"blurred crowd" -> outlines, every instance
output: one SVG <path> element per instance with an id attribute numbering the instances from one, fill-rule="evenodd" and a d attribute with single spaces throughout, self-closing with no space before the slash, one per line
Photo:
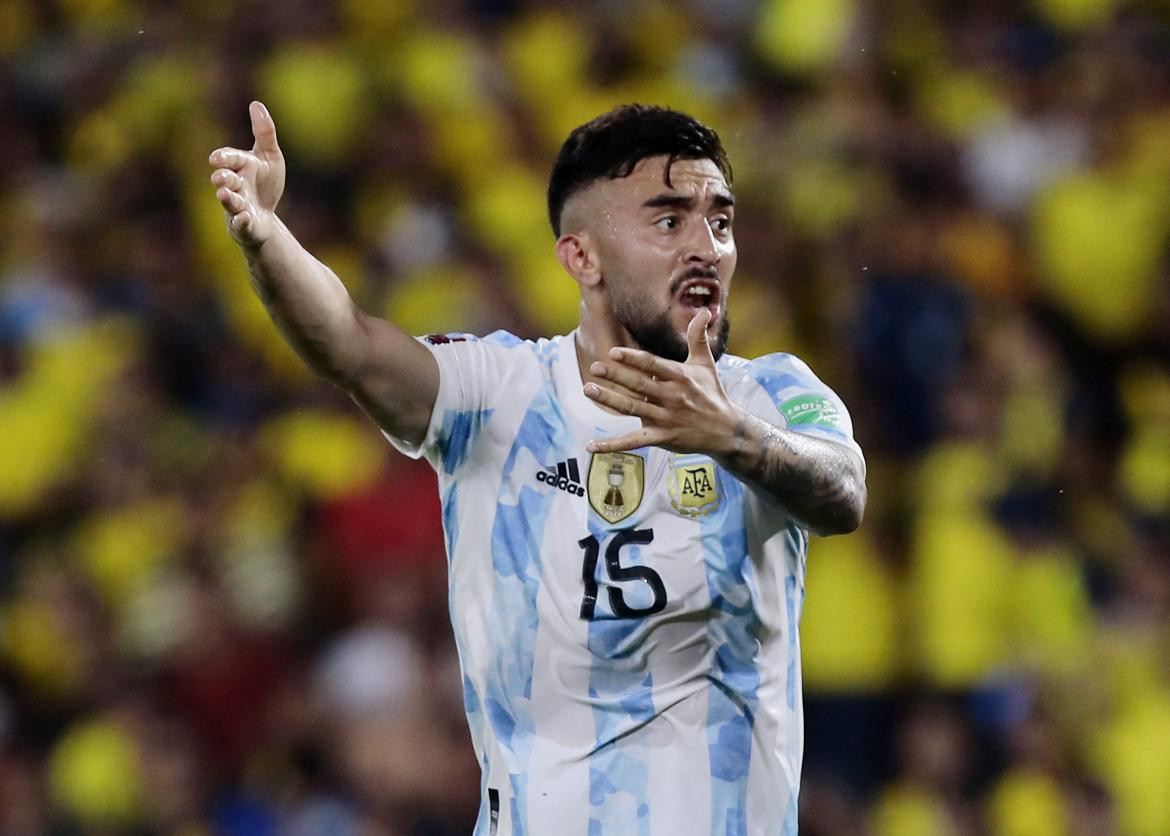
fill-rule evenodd
<path id="1" fill-rule="evenodd" d="M 556 266 L 543 201 L 548 167 L 567 130 L 620 102 L 654 102 L 687 110 L 720 130 L 734 165 L 740 268 L 731 292 L 732 353 L 791 351 L 802 356 L 848 403 L 869 465 L 869 512 L 859 534 L 812 543 L 803 626 L 807 735 L 801 833 L 810 836 L 1167 836 L 1170 820 L 1170 7 L 1164 0 L 542 0 L 0 0 L 0 833 L 441 836 L 471 832 L 480 780 L 465 723 L 446 607 L 444 543 L 431 471 L 392 452 L 352 402 L 305 371 L 264 315 L 215 201 L 206 154 L 222 144 L 250 145 L 246 103 L 260 97 L 274 115 L 291 172 L 281 214 L 298 237 L 343 278 L 358 303 L 414 332 L 510 330 L 525 337 L 566 332 L 576 321 L 576 287 Z"/>

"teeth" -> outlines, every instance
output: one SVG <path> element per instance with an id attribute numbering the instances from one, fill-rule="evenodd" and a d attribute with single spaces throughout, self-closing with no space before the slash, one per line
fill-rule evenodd
<path id="1" fill-rule="evenodd" d="M 710 288 L 703 286 L 696 286 L 688 289 L 688 293 L 693 295 L 710 296 L 711 292 Z"/>

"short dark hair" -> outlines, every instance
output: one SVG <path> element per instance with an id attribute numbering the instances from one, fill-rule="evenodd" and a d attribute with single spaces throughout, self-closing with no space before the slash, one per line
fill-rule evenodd
<path id="1" fill-rule="evenodd" d="M 631 104 L 618 107 L 573 130 L 560 149 L 551 172 L 547 196 L 549 217 L 554 233 L 559 237 L 561 233 L 561 216 L 565 203 L 574 193 L 601 178 L 627 177 L 643 158 L 666 154 L 665 184 L 670 187 L 670 168 L 678 159 L 710 159 L 719 169 L 730 186 L 732 178 L 731 166 L 717 133 L 689 115 L 664 107 Z"/>

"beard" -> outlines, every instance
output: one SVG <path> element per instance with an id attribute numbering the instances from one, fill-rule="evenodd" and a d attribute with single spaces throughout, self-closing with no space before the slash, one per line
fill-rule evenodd
<path id="1" fill-rule="evenodd" d="M 614 304 L 614 314 L 619 323 L 627 330 L 642 349 L 661 357 L 678 362 L 685 362 L 690 353 L 685 334 L 677 332 L 671 322 L 671 312 L 669 307 L 653 314 L 631 300 L 622 300 L 623 304 Z M 718 361 L 725 351 L 730 329 L 730 320 L 724 312 L 717 334 L 710 339 L 710 347 L 714 359 Z"/>

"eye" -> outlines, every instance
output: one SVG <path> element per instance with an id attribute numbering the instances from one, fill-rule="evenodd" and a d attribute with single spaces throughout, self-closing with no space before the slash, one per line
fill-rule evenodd
<path id="1" fill-rule="evenodd" d="M 731 228 L 731 217 L 724 215 L 718 215 L 709 222 L 713 230 L 721 234 L 729 232 Z"/>
<path id="2" fill-rule="evenodd" d="M 654 225 L 661 230 L 668 231 L 676 229 L 679 225 L 679 220 L 677 216 L 669 215 L 661 218 L 655 221 Z"/>

